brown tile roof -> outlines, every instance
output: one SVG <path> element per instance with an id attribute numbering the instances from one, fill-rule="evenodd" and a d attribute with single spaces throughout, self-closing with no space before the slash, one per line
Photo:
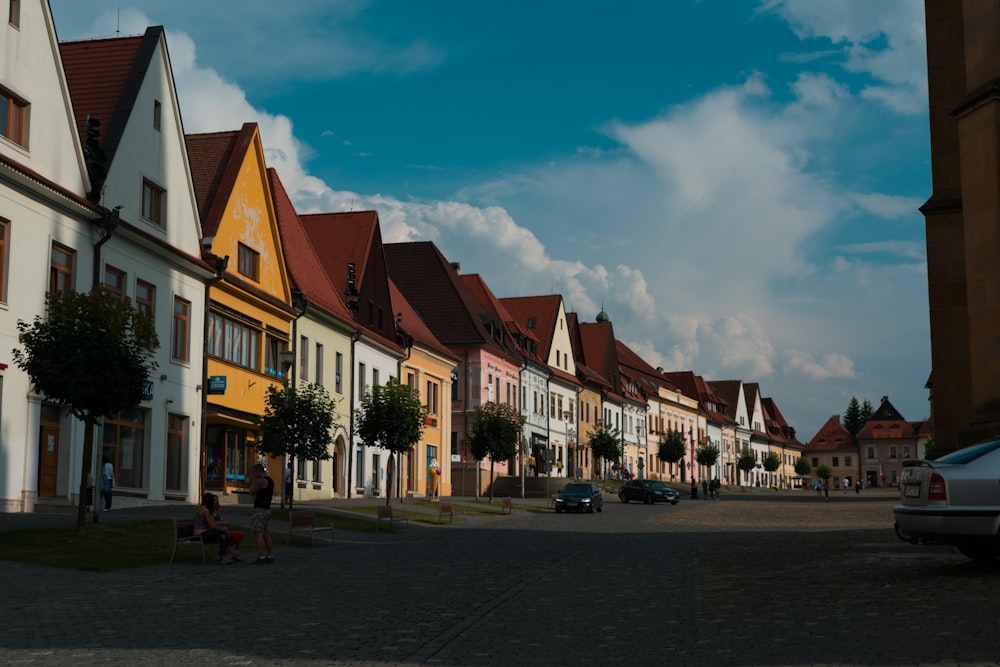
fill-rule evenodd
<path id="1" fill-rule="evenodd" d="M 200 134 L 192 134 L 185 137 L 197 204 L 202 224 L 203 236 L 207 238 L 215 236 L 239 173 L 244 158 L 251 145 L 256 128 L 255 123 L 245 123 L 241 130 Z"/>
<path id="2" fill-rule="evenodd" d="M 397 326 L 402 333 L 410 337 L 417 343 L 457 363 L 461 360 L 455 355 L 442 343 L 438 340 L 424 322 L 422 318 L 409 302 L 393 281 L 389 281 L 393 310 L 398 315 Z"/>
<path id="3" fill-rule="evenodd" d="M 615 391 L 618 391 L 618 366 L 613 329 L 611 322 L 596 322 L 594 323 L 579 323 L 579 332 L 584 364 L 597 372 L 611 384 Z"/>
<path id="4" fill-rule="evenodd" d="M 353 315 L 347 309 L 322 264 L 275 169 L 269 168 L 267 172 L 277 219 L 290 280 L 293 287 L 301 291 L 308 300 L 329 314 L 353 326 Z"/>
<path id="5" fill-rule="evenodd" d="M 384 246 L 388 273 L 397 286 L 421 316 L 434 335 L 445 345 L 452 346 L 469 344 L 489 346 L 497 354 L 508 354 L 508 350 L 495 341 L 484 326 L 483 321 L 493 317 L 462 280 L 457 271 L 444 257 L 432 242 L 389 243 Z"/>
<path id="6" fill-rule="evenodd" d="M 724 380 L 720 381 L 708 381 L 709 388 L 723 401 L 725 409 L 723 411 L 725 415 L 735 422 L 736 420 L 739 401 L 740 391 L 742 384 L 741 380 Z"/>
<path id="7" fill-rule="evenodd" d="M 392 308 L 389 280 L 376 253 L 382 253 L 378 211 L 358 211 L 354 212 L 322 213 L 298 215 L 300 220 L 330 280 L 338 294 L 346 296 L 348 284 L 347 267 L 349 263 L 354 263 L 356 289 L 375 301 L 382 299 L 386 308 Z M 368 334 L 383 341 L 395 350 L 401 351 L 391 312 L 381 331 L 362 321 L 362 314 L 356 311 L 352 320 Z"/>
<path id="8" fill-rule="evenodd" d="M 549 358 L 560 306 L 562 299 L 561 295 L 544 295 L 538 296 L 504 298 L 500 300 L 516 321 L 535 336 L 539 344 L 539 356 L 543 361 Z M 528 327 L 533 318 L 534 326 Z"/>
<path id="9" fill-rule="evenodd" d="M 857 440 L 876 439 L 894 439 L 898 438 L 913 439 L 919 434 L 922 422 L 909 422 L 896 410 L 887 397 L 883 397 L 879 406 L 858 432 Z"/>
<path id="10" fill-rule="evenodd" d="M 835 415 L 830 417 L 813 437 L 805 446 L 803 453 L 823 451 L 837 451 L 844 450 L 857 451 L 858 446 L 856 441 L 847 429 L 840 421 L 839 416 Z"/>
<path id="11" fill-rule="evenodd" d="M 100 121 L 100 141 L 110 161 L 115 152 L 143 76 L 146 72 L 155 45 L 163 34 L 163 27 L 148 27 L 143 37 L 114 38 L 60 43 L 59 47 L 74 109 L 79 138 L 84 142 L 87 114 Z"/>
<path id="12" fill-rule="evenodd" d="M 735 423 L 735 419 L 726 413 L 725 401 L 717 395 L 703 377 L 691 371 L 671 371 L 661 374 L 687 397 L 698 400 L 700 409 L 705 412 L 710 420 L 722 424 L 730 424 Z M 709 403 L 714 404 L 718 409 L 710 409 Z"/>

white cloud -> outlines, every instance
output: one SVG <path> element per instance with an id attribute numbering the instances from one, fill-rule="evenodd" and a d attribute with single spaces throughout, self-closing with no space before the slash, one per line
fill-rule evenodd
<path id="1" fill-rule="evenodd" d="M 846 356 L 834 353 L 823 354 L 818 362 L 813 354 L 797 349 L 790 349 L 785 352 L 785 362 L 786 370 L 791 374 L 799 373 L 813 380 L 824 380 L 830 378 L 851 378 L 855 376 L 854 363 Z"/>
<path id="2" fill-rule="evenodd" d="M 919 215 L 918 207 L 923 203 L 920 199 L 912 197 L 889 195 L 881 193 L 867 193 L 849 192 L 848 197 L 863 211 L 888 219 L 904 217 L 915 217 Z"/>
<path id="3" fill-rule="evenodd" d="M 916 200 L 859 184 L 843 189 L 826 154 L 852 137 L 845 120 L 857 104 L 847 84 L 831 75 L 802 72 L 791 82 L 773 82 L 755 72 L 742 85 L 720 87 L 642 121 L 609 123 L 605 130 L 614 147 L 584 148 L 544 164 L 525 165 L 487 183 L 465 183 L 451 200 L 408 200 L 390 194 L 337 191 L 307 171 L 310 148 L 296 136 L 290 117 L 253 107 L 242 87 L 200 63 L 192 37 L 172 30 L 168 37 L 187 132 L 238 129 L 247 120 L 259 123 L 269 166 L 276 167 L 297 208 L 302 212 L 377 209 L 386 241 L 431 240 L 467 271 L 481 273 L 500 297 L 559 292 L 585 322 L 603 308 L 610 313 L 617 334 L 652 365 L 672 370 L 692 369 L 711 379 L 739 378 L 764 382 L 765 395 L 775 395 L 785 415 L 838 412 L 830 397 L 865 393 L 856 383 L 874 377 L 876 383 L 911 381 L 925 369 L 887 370 L 887 358 L 919 358 L 924 339 L 926 286 L 919 243 L 883 238 L 865 243 L 833 243 L 815 250 L 846 215 L 895 219 L 914 214 Z M 842 46 L 847 70 L 869 72 L 874 82 L 861 94 L 902 109 L 920 78 L 903 58 L 912 51 L 901 38 L 911 26 L 901 21 L 868 25 L 862 2 L 786 2 L 767 3 L 805 36 L 824 36 Z M 872 260 L 886 252 L 913 262 L 882 266 Z M 891 54 L 880 57 L 872 40 L 885 33 Z M 794 99 L 782 105 L 771 92 L 789 85 Z M 138 13 L 127 18 L 138 33 L 152 21 Z M 864 322 L 865 336 L 844 334 L 850 322 Z M 826 258 L 827 247 L 834 247 L 842 256 Z M 888 393 L 883 386 L 874 386 L 872 397 Z"/>
<path id="4" fill-rule="evenodd" d="M 926 110 L 926 63 L 923 4 L 920 0 L 838 0 L 834 2 L 818 2 L 814 0 L 765 0 L 761 6 L 763 11 L 774 12 L 787 21 L 801 38 L 825 38 L 843 47 L 844 68 L 848 71 L 870 75 L 876 82 L 864 86 L 860 94 L 865 98 L 879 103 L 898 113 L 918 113 Z M 886 44 L 878 43 L 883 38 Z"/>

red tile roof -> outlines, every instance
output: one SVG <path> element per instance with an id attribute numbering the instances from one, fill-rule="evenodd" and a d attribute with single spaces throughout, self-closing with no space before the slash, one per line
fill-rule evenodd
<path id="1" fill-rule="evenodd" d="M 269 168 L 267 172 L 287 266 L 292 286 L 301 291 L 308 300 L 329 314 L 349 324 L 353 323 L 353 315 L 347 309 L 329 278 L 313 246 L 275 169 Z"/>
<path id="2" fill-rule="evenodd" d="M 538 296 L 504 298 L 500 300 L 514 319 L 537 339 L 539 344 L 539 359 L 548 360 L 551 353 L 551 348 L 562 298 L 560 295 L 542 295 Z M 534 327 L 529 326 L 528 326 L 534 318 Z"/>
<path id="3" fill-rule="evenodd" d="M 858 446 L 856 441 L 847 429 L 840 421 L 839 416 L 835 415 L 827 420 L 820 429 L 805 446 L 803 453 L 823 451 L 835 451 L 844 450 L 857 451 Z"/>
<path id="4" fill-rule="evenodd" d="M 114 152 L 137 89 L 133 90 L 133 99 L 125 99 L 126 84 L 132 83 L 128 90 L 134 89 L 134 77 L 144 75 L 148 63 L 136 63 L 142 43 L 152 40 L 158 41 L 163 32 L 162 27 L 150 27 L 143 37 L 114 38 L 61 43 L 59 48 L 73 104 L 76 122 L 82 144 L 85 139 L 86 118 L 88 114 L 99 121 L 101 143 L 110 160 Z M 117 119 L 121 125 L 112 147 L 107 141 L 109 130 L 119 109 L 123 110 L 126 117 Z M 138 64 L 141 71 L 134 72 Z"/>
<path id="5" fill-rule="evenodd" d="M 451 347 L 468 344 L 489 346 L 494 353 L 510 356 L 510 352 L 490 335 L 483 322 L 494 318 L 462 280 L 456 268 L 451 265 L 432 242 L 388 243 L 384 247 L 388 273 L 397 286 L 423 318 L 428 327 L 441 342 Z"/>
<path id="6" fill-rule="evenodd" d="M 200 134 L 192 134 L 185 137 L 197 204 L 202 224 L 203 236 L 207 238 L 215 236 L 247 152 L 250 148 L 257 126 L 253 123 L 245 123 L 241 130 Z"/>
<path id="7" fill-rule="evenodd" d="M 461 360 L 455 355 L 442 343 L 438 340 L 424 322 L 422 318 L 409 302 L 393 281 L 389 281 L 393 310 L 398 316 L 397 326 L 403 334 L 410 337 L 417 343 L 457 363 Z"/>

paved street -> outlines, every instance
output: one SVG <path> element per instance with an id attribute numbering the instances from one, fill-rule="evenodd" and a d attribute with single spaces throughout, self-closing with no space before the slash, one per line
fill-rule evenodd
<path id="1" fill-rule="evenodd" d="M 471 517 L 454 525 L 432 526 L 416 523 L 394 534 L 338 532 L 336 545 L 286 548 L 279 537 L 273 566 L 176 564 L 108 574 L 77 572 L 0 562 L 6 601 L 0 608 L 0 664 L 192 664 L 483 665 L 825 665 L 1000 664 L 1000 568 L 972 563 L 946 549 L 916 549 L 891 535 L 890 497 L 813 499 L 808 497 L 759 495 L 725 497 L 720 503 L 684 500 L 677 506 L 624 505 L 608 496 L 603 513 L 586 515 L 518 511 L 511 517 Z M 0 516 L 0 529 L 17 523 L 17 517 Z M 833 520 L 840 511 L 851 518 L 847 526 Z"/>

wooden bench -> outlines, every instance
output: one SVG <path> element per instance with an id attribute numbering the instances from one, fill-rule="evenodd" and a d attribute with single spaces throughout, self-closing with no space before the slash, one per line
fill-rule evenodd
<path id="1" fill-rule="evenodd" d="M 454 519 L 454 511 L 452 503 L 446 503 L 442 502 L 439 505 L 438 524 L 442 523 L 442 519 L 446 516 L 449 518 L 449 522 L 452 523 Z"/>
<path id="2" fill-rule="evenodd" d="M 179 519 L 173 518 L 174 530 L 174 535 L 173 548 L 170 560 L 172 564 L 175 559 L 178 545 L 183 544 L 200 544 L 202 551 L 202 563 L 205 564 L 207 559 L 207 548 L 208 544 L 203 539 L 201 535 L 194 535 L 194 519 Z"/>
<path id="3" fill-rule="evenodd" d="M 310 547 L 314 546 L 314 540 L 316 533 L 329 531 L 330 535 L 330 543 L 334 542 L 334 533 L 332 521 L 329 525 L 321 524 L 317 524 L 314 511 L 290 511 L 288 517 L 289 528 L 288 535 L 288 544 L 290 544 L 293 532 L 308 532 L 310 539 Z"/>
<path id="4" fill-rule="evenodd" d="M 512 514 L 514 508 L 511 496 L 507 496 L 502 499 L 501 514 Z"/>
<path id="5" fill-rule="evenodd" d="M 395 532 L 398 523 L 406 523 L 408 528 L 408 518 L 404 515 L 394 515 L 391 505 L 377 505 L 377 516 L 376 531 L 378 532 L 383 521 L 387 521 Z"/>

